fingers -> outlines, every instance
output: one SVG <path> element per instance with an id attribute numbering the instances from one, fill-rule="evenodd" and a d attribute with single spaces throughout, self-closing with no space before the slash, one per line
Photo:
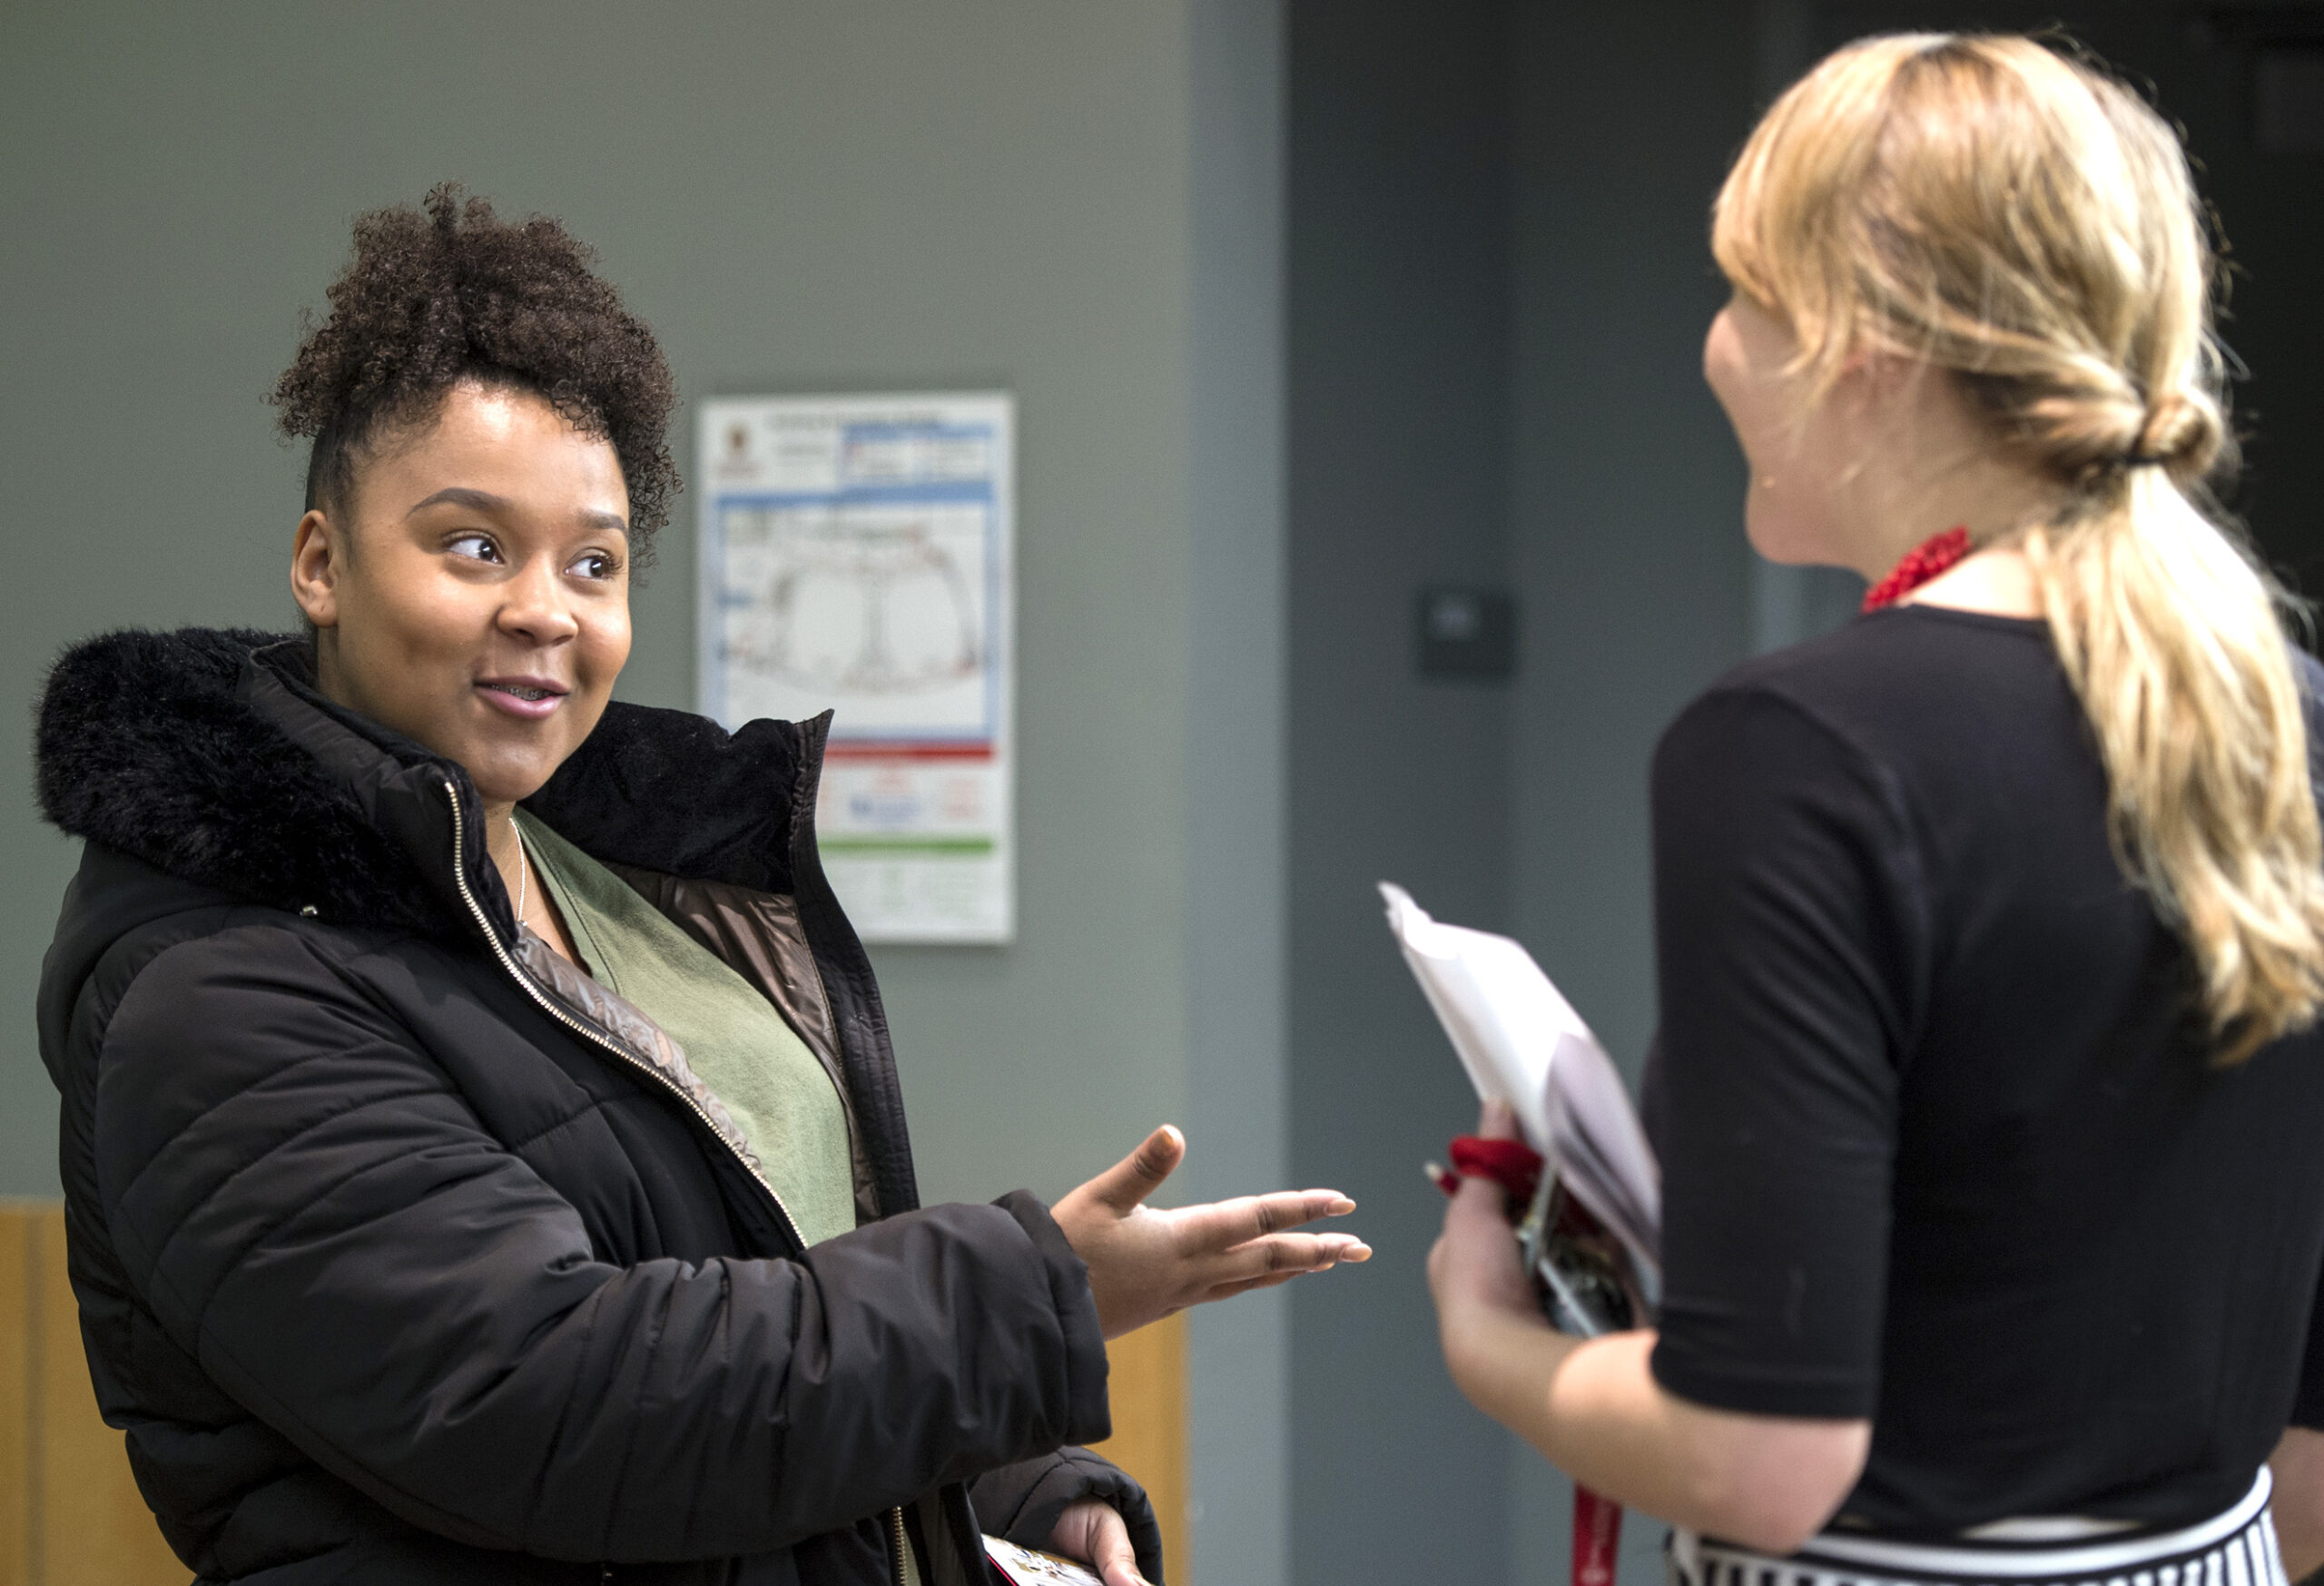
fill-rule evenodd
<path id="1" fill-rule="evenodd" d="M 1088 1187 L 1101 1203 L 1125 1216 L 1144 1202 L 1169 1176 L 1184 1158 L 1186 1148 L 1184 1138 L 1175 1126 L 1166 1124 L 1156 1129 L 1128 1157 L 1090 1181 Z"/>
<path id="2" fill-rule="evenodd" d="M 1372 1247 L 1352 1236 L 1284 1235 L 1253 1242 L 1226 1254 L 1210 1286 L 1198 1295 L 1195 1303 L 1206 1303 L 1256 1289 L 1275 1286 L 1308 1274 L 1325 1271 L 1339 1264 L 1359 1264 L 1371 1258 Z"/>
<path id="3" fill-rule="evenodd" d="M 1134 1549 L 1128 1538 L 1126 1525 L 1119 1514 L 1108 1505 L 1093 1523 L 1090 1561 L 1106 1586 L 1149 1586 L 1137 1570 Z"/>
<path id="4" fill-rule="evenodd" d="M 1538 1317 L 1539 1313 L 1505 1210 L 1505 1197 L 1497 1185 L 1483 1179 L 1464 1179 L 1447 1209 L 1442 1232 L 1427 1262 L 1430 1286 L 1440 1308 L 1449 1304 L 1480 1305 L 1525 1317 Z"/>
<path id="5" fill-rule="evenodd" d="M 1482 1177 L 1459 1177 L 1449 1189 L 1451 1204 L 1447 1210 L 1447 1226 L 1480 1219 L 1487 1220 L 1498 1229 L 1506 1230 L 1511 1223 L 1510 1197 L 1496 1181 Z"/>
<path id="6" fill-rule="evenodd" d="M 1191 1256 L 1208 1251 L 1221 1251 L 1324 1217 L 1344 1216 L 1356 1209 L 1354 1201 L 1334 1190 L 1318 1189 L 1246 1197 L 1184 1209 L 1177 1214 L 1185 1230 L 1185 1253 Z"/>
<path id="7" fill-rule="evenodd" d="M 1287 1277 L 1324 1270 L 1340 1264 L 1356 1264 L 1370 1259 L 1372 1248 L 1352 1235 L 1282 1234 L 1251 1241 L 1216 1256 L 1208 1276 L 1212 1286 L 1274 1276 Z"/>
<path id="8" fill-rule="evenodd" d="M 1482 1107 L 1478 1132 L 1481 1138 L 1491 1139 L 1518 1138 L 1519 1131 L 1513 1108 L 1506 1101 L 1495 1099 L 1485 1102 Z"/>
<path id="9" fill-rule="evenodd" d="M 1108 1586 L 1151 1586 L 1137 1571 L 1134 1549 L 1129 1540 L 1125 1522 L 1110 1503 L 1101 1500 L 1082 1500 L 1068 1505 L 1054 1527 L 1049 1542 L 1054 1552 L 1088 1564 Z"/>
<path id="10" fill-rule="evenodd" d="M 1206 1293 L 1202 1299 L 1204 1303 L 1225 1299 L 1255 1290 L 1278 1286 L 1304 1275 L 1296 1272 L 1284 1272 L 1220 1284 Z"/>

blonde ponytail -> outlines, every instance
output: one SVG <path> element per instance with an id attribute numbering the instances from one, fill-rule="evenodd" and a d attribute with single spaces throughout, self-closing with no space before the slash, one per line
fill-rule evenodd
<path id="1" fill-rule="evenodd" d="M 1827 389 L 1850 355 L 1870 349 L 1921 360 L 1950 372 L 2003 445 L 2056 481 L 2058 511 L 2021 533 L 2057 654 L 2086 712 L 2108 779 L 2110 833 L 2122 868 L 2190 946 L 2214 1049 L 2227 1062 L 2315 1020 L 2324 995 L 2324 856 L 2311 787 L 2305 712 L 2278 587 L 2210 514 L 2202 481 L 2232 460 L 2210 312 L 2211 265 L 2184 155 L 2173 133 L 2138 96 L 2091 68 L 2023 37 L 1918 34 L 1865 39 L 1831 55 L 1772 106 L 1738 160 L 1715 210 L 1713 250 L 1736 287 L 1789 321 L 1803 364 Z"/>

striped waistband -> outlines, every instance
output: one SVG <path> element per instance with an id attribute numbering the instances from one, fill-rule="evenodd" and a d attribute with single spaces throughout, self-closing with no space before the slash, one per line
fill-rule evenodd
<path id="1" fill-rule="evenodd" d="M 1674 1580 L 1685 1586 L 2288 1586 L 2268 1508 L 2272 1480 L 2263 1465 L 2246 1496 L 2217 1516 L 2171 1532 L 2063 1544 L 1917 1544 L 1828 1532 L 1817 1535 L 1794 1555 L 1777 1558 L 1674 1531 L 1669 1555 Z"/>

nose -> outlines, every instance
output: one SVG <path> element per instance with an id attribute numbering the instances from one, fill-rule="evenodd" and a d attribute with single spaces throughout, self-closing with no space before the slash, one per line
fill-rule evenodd
<path id="1" fill-rule="evenodd" d="M 549 646 L 569 641 L 577 635 L 579 624 L 553 557 L 538 556 L 527 559 L 517 576 L 503 586 L 505 598 L 497 615 L 497 626 L 505 632 L 540 646 Z"/>

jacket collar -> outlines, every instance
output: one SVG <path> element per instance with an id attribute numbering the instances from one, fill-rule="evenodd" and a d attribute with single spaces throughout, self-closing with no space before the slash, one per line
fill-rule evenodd
<path id="1" fill-rule="evenodd" d="M 315 688 L 308 641 L 239 629 L 108 634 L 70 649 L 53 668 L 41 703 L 36 741 L 38 793 L 46 819 L 67 832 L 121 851 L 172 875 L 242 899 L 341 921 L 458 936 L 473 930 L 463 884 L 505 941 L 515 940 L 513 910 L 485 850 L 480 800 L 461 766 L 324 698 Z M 791 891 L 793 840 L 812 832 L 812 803 L 825 724 L 754 723 L 734 735 L 689 714 L 618 704 L 527 807 L 586 852 L 607 862 L 771 892 Z"/>

